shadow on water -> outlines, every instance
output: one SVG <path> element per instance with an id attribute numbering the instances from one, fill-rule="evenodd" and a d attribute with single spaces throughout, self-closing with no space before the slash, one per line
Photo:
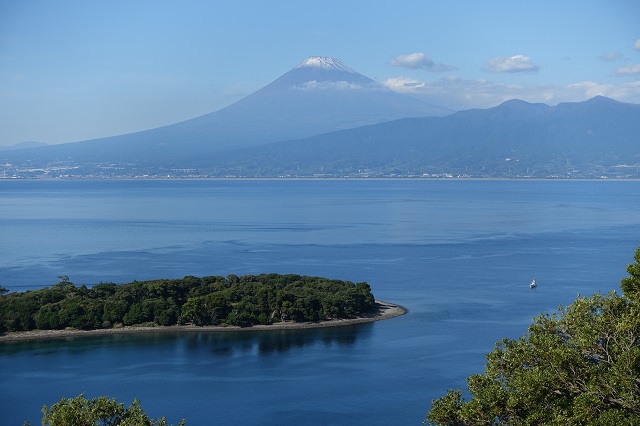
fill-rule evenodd
<path id="1" fill-rule="evenodd" d="M 95 350 L 137 349 L 148 347 L 156 347 L 160 349 L 179 345 L 189 351 L 207 352 L 214 357 L 230 358 L 240 354 L 254 353 L 263 356 L 276 355 L 299 349 L 314 347 L 352 347 L 358 340 L 370 337 L 373 324 L 358 324 L 350 326 L 295 330 L 226 332 L 202 332 L 146 333 L 123 335 L 118 334 L 102 336 L 74 337 L 46 340 L 15 342 L 0 344 L 0 357 L 28 353 L 33 356 L 54 356 L 60 354 L 71 354 L 88 353 Z"/>
<path id="2" fill-rule="evenodd" d="M 198 338 L 198 346 L 205 344 L 210 346 L 210 353 L 217 357 L 231 357 L 238 352 L 255 352 L 262 356 L 279 355 L 293 350 L 319 346 L 329 347 L 336 346 L 350 347 L 354 345 L 358 339 L 365 338 L 371 334 L 371 324 L 364 324 L 359 326 L 304 330 L 284 330 L 249 333 L 233 333 L 232 337 L 219 334 L 208 334 L 204 333 L 190 337 L 190 342 Z"/>

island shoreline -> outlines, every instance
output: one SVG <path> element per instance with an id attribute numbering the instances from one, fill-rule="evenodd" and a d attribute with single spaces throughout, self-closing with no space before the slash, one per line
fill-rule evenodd
<path id="1" fill-rule="evenodd" d="M 162 326 L 130 326 L 118 328 L 86 330 L 69 329 L 61 330 L 39 330 L 12 332 L 0 334 L 0 343 L 22 342 L 29 341 L 59 339 L 108 335 L 131 334 L 161 333 L 228 332 L 244 332 L 310 329 L 336 327 L 367 323 L 383 320 L 407 314 L 407 309 L 399 305 L 382 301 L 376 301 L 378 308 L 377 312 L 364 316 L 348 319 L 336 319 L 313 322 L 283 322 L 266 325 L 255 325 L 246 327 L 234 326 L 204 326 L 184 325 Z"/>

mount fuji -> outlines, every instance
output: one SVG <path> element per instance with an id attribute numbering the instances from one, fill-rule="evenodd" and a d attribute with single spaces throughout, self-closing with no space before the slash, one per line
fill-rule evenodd
<path id="1" fill-rule="evenodd" d="M 354 70 L 335 58 L 311 56 L 268 85 L 226 108 L 186 121 L 154 129 L 123 135 L 85 141 L 29 149 L 5 151 L 2 156 L 12 162 L 30 160 L 32 164 L 58 161 L 88 163 L 124 161 L 143 164 L 157 164 L 229 150 L 250 147 L 278 141 L 304 138 L 323 133 L 390 121 L 401 118 L 446 115 L 452 112 L 393 91 Z"/>

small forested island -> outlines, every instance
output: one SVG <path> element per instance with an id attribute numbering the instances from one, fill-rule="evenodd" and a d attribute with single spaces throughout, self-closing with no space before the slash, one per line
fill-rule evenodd
<path id="1" fill-rule="evenodd" d="M 37 290 L 8 293 L 0 296 L 0 333 L 6 337 L 12 334 L 37 330 L 115 330 L 127 327 L 192 326 L 244 327 L 290 323 L 320 322 L 368 317 L 373 319 L 386 304 L 377 303 L 368 284 L 299 275 L 264 274 L 239 276 L 235 275 L 198 277 L 188 276 L 181 279 L 168 279 L 132 282 L 127 284 L 101 283 L 91 287 L 75 285 L 64 275 L 57 284 Z M 400 314 L 405 312 L 398 307 Z"/>

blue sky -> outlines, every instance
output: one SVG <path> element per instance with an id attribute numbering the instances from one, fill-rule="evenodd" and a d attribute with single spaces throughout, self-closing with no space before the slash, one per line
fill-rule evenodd
<path id="1" fill-rule="evenodd" d="M 451 109 L 486 108 L 512 98 L 555 105 L 560 102 L 584 100 L 599 94 L 627 102 L 640 103 L 640 2 L 636 0 L 441 1 L 327 0 L 313 2 L 301 0 L 170 1 L 164 0 L 56 1 L 0 0 L 0 146 L 33 140 L 56 144 L 132 132 L 177 122 L 223 108 L 267 84 L 312 55 L 336 57 L 355 70 L 391 88 Z"/>

